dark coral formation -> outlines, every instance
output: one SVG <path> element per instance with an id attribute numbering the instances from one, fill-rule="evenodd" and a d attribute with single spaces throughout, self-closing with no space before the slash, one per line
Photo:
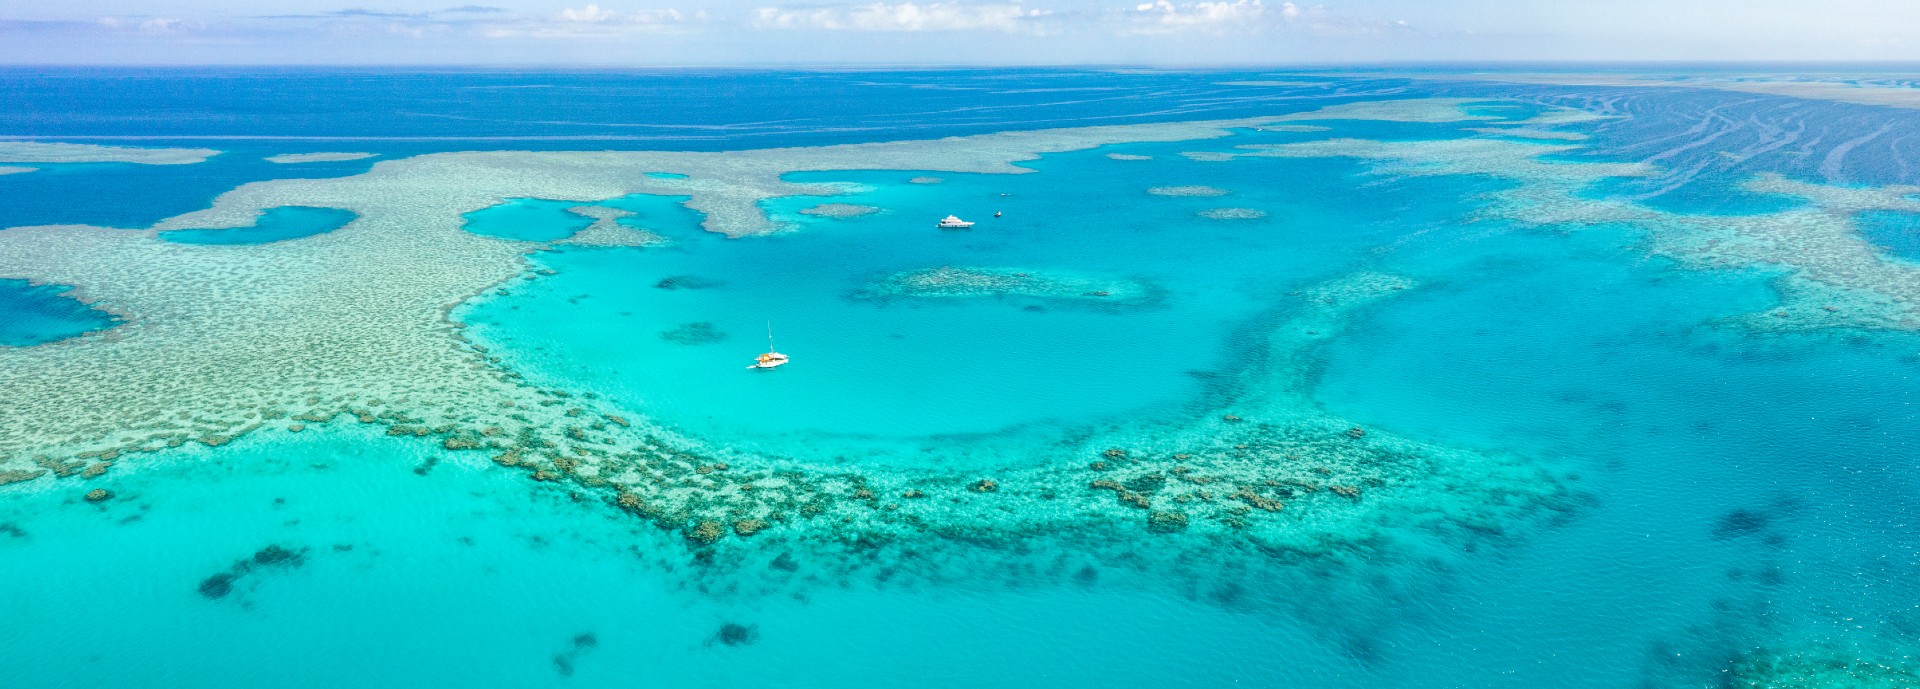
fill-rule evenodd
<path id="1" fill-rule="evenodd" d="M 33 480 L 47 474 L 47 471 L 38 469 L 26 470 L 0 470 L 0 485 L 22 482 Z"/>
<path id="2" fill-rule="evenodd" d="M 224 571 L 209 576 L 200 583 L 198 590 L 202 596 L 212 599 L 223 598 L 234 592 L 237 585 L 247 576 L 269 568 L 293 569 L 305 564 L 308 549 L 291 549 L 273 543 L 261 549 L 249 557 L 236 561 Z"/>
<path id="3" fill-rule="evenodd" d="M 717 643 L 732 647 L 751 645 L 757 641 L 759 637 L 757 627 L 728 622 L 722 625 L 710 639 L 708 644 Z"/>
<path id="4" fill-rule="evenodd" d="M 1189 521 L 1186 514 L 1180 511 L 1167 510 L 1150 512 L 1148 516 L 1148 530 L 1158 533 L 1170 533 L 1185 530 L 1188 526 Z"/>
<path id="5" fill-rule="evenodd" d="M 712 322 L 690 322 L 661 333 L 662 339 L 678 344 L 691 345 L 700 345 L 717 343 L 727 340 L 729 336 L 719 330 Z"/>
<path id="6" fill-rule="evenodd" d="M 1772 521 L 1771 517 L 1765 514 L 1745 509 L 1736 509 L 1725 514 L 1716 521 L 1711 532 L 1715 539 L 1723 540 L 1760 533 L 1768 528 Z"/>
<path id="7" fill-rule="evenodd" d="M 677 275 L 664 278 L 655 283 L 656 288 L 669 290 L 678 289 L 709 289 L 719 287 L 726 284 L 721 280 L 694 275 Z"/>
<path id="8" fill-rule="evenodd" d="M 552 659 L 556 672 L 563 677 L 571 676 L 575 669 L 575 663 L 580 656 L 596 648 L 599 642 L 597 636 L 589 631 L 574 636 L 569 647 L 565 650 L 554 655 Z"/>

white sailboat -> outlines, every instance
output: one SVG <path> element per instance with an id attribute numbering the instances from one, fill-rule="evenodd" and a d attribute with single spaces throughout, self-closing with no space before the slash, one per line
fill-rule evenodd
<path id="1" fill-rule="evenodd" d="M 769 321 L 768 327 L 769 351 L 755 358 L 755 363 L 748 366 L 749 369 L 772 369 L 785 364 L 790 360 L 788 356 L 778 352 L 774 346 L 770 323 Z"/>

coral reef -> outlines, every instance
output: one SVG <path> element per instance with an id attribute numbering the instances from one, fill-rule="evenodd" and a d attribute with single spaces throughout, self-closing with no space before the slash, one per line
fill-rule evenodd
<path id="1" fill-rule="evenodd" d="M 1025 297 L 1058 300 L 1091 300 L 1110 303 L 1140 302 L 1150 299 L 1156 293 L 1150 285 L 1134 280 L 1099 277 L 1035 269 L 942 266 L 938 268 L 901 272 L 886 277 L 861 292 L 859 297 L 880 300 L 903 297 L 924 298 Z"/>
<path id="2" fill-rule="evenodd" d="M 1267 212 L 1258 209 L 1230 207 L 1207 209 L 1197 212 L 1200 217 L 1216 220 L 1248 220 L 1261 219 L 1268 216 Z"/>
<path id="3" fill-rule="evenodd" d="M 1208 186 L 1191 185 L 1187 186 L 1170 186 L 1152 187 L 1147 190 L 1148 194 L 1160 196 L 1209 197 L 1227 195 L 1228 191 Z"/>
<path id="4" fill-rule="evenodd" d="M 1785 651 L 1763 648 L 1745 653 L 1733 664 L 1728 686 L 1740 689 L 1913 689 L 1920 686 L 1920 673 L 1914 670 L 1915 657 L 1880 657 L 1849 649 L 1816 644 Z"/>
<path id="5" fill-rule="evenodd" d="M 797 211 L 802 214 L 813 216 L 835 218 L 844 218 L 859 217 L 879 213 L 883 210 L 877 207 L 853 204 L 837 203 L 829 203 L 814 206 Z"/>
<path id="6" fill-rule="evenodd" d="M 1336 139 L 1290 144 L 1242 146 L 1248 156 L 1347 157 L 1369 160 L 1376 175 L 1485 175 L 1518 181 L 1517 187 L 1491 194 L 1484 216 L 1536 226 L 1626 225 L 1645 230 L 1652 251 L 1696 269 L 1754 268 L 1778 276 L 1781 308 L 1746 317 L 1743 324 L 1762 331 L 1839 327 L 1920 330 L 1920 265 L 1886 256 L 1859 235 L 1855 217 L 1866 210 L 1912 211 L 1920 208 L 1914 187 L 1861 188 L 1810 184 L 1765 174 L 1746 183 L 1747 191 L 1792 196 L 1806 201 L 1807 205 L 1758 215 L 1716 215 L 1667 212 L 1624 200 L 1597 198 L 1585 192 L 1595 183 L 1611 178 L 1650 176 L 1655 169 L 1640 163 L 1564 162 L 1546 157 L 1578 150 L 1576 145 L 1534 143 L 1508 139 L 1478 138 L 1445 140 L 1391 141 Z"/>
<path id="7" fill-rule="evenodd" d="M 729 338 L 725 333 L 721 332 L 711 322 L 693 322 L 681 325 L 671 330 L 662 332 L 661 337 L 665 340 L 679 344 L 694 345 L 712 344 L 724 341 Z"/>
<path id="8" fill-rule="evenodd" d="M 199 163 L 221 152 L 211 149 L 122 147 L 85 144 L 28 142 L 24 141 L 0 141 L 0 163 L 101 163 L 112 162 L 157 165 L 174 165 Z"/>
<path id="9" fill-rule="evenodd" d="M 265 568 L 275 568 L 288 569 L 297 568 L 305 564 L 307 548 L 295 550 L 275 544 L 266 546 L 249 557 L 236 561 L 225 570 L 209 576 L 198 585 L 200 595 L 210 599 L 223 598 L 233 593 L 244 578 Z"/>
<path id="10" fill-rule="evenodd" d="M 314 153 L 282 154 L 269 156 L 264 159 L 268 162 L 279 164 L 294 164 L 324 162 L 342 162 L 375 157 L 379 154 L 360 152 L 318 152 Z"/>
<path id="11" fill-rule="evenodd" d="M 254 431 L 354 422 L 383 426 L 392 437 L 472 453 L 680 534 L 703 572 L 732 566 L 767 574 L 740 588 L 802 585 L 819 575 L 766 566 L 775 556 L 800 552 L 831 572 L 884 571 L 891 581 L 978 578 L 1026 555 L 1004 546 L 1051 537 L 1081 565 L 1117 563 L 1181 574 L 1168 580 L 1199 582 L 1255 576 L 1257 568 L 1399 548 L 1415 534 L 1449 543 L 1495 535 L 1562 501 L 1564 488 L 1534 460 L 1426 445 L 1378 431 L 1350 439 L 1351 421 L 1329 417 L 1305 400 L 1310 353 L 1356 311 L 1414 285 L 1395 276 L 1363 272 L 1303 290 L 1277 305 L 1261 364 L 1241 374 L 1262 379 L 1191 420 L 1117 427 L 1005 468 L 959 476 L 923 469 L 817 465 L 717 448 L 654 425 L 633 411 L 574 391 L 536 385 L 464 336 L 451 308 L 528 273 L 528 255 L 548 245 L 483 237 L 461 229 L 461 215 L 519 197 L 589 202 L 636 193 L 687 195 L 710 229 L 739 237 L 771 230 L 757 200 L 819 189 L 780 179 L 790 169 L 877 169 L 1020 173 L 1019 160 L 1114 142 L 1207 139 L 1265 120 L 1006 133 L 920 142 L 718 153 L 607 152 L 455 153 L 381 162 L 360 176 L 253 183 L 226 193 L 209 209 L 164 221 L 145 232 L 78 226 L 15 228 L 0 233 L 0 272 L 76 285 L 75 296 L 126 317 L 123 325 L 100 336 L 0 352 L 0 376 L 18 413 L 0 417 L 0 476 L 79 475 L 91 461 L 193 443 L 217 446 Z M 1104 303 L 1145 300 L 1152 290 L 1136 281 L 1021 269 L 918 270 L 886 281 L 975 295 L 1013 294 Z M 291 205 L 347 208 L 361 215 L 350 226 L 300 240 L 235 248 L 157 242 L 156 230 L 247 225 L 263 209 Z M 207 578 L 201 592 L 224 597 L 250 572 L 300 561 L 271 553 Z M 1375 104 L 1389 116 L 1462 116 L 1455 104 Z M 666 289 L 706 287 L 697 276 L 674 276 L 655 286 Z M 1365 490 L 1364 501 L 1340 495 L 1329 484 Z M 1114 480 L 1118 491 L 1088 488 L 1096 480 Z M 685 179 L 646 175 L 659 169 L 684 172 Z M 1336 112 L 1360 117 L 1366 108 L 1342 106 Z"/>
<path id="12" fill-rule="evenodd" d="M 555 243 L 579 246 L 620 247 L 638 247 L 659 245 L 667 243 L 667 239 L 655 233 L 621 223 L 620 219 L 635 215 L 630 211 L 602 206 L 585 205 L 566 209 L 571 213 L 596 219 L 592 224 L 571 236 Z"/>
<path id="13" fill-rule="evenodd" d="M 757 627 L 731 623 L 726 623 L 708 640 L 709 645 L 716 642 L 727 646 L 742 646 L 754 644 L 759 638 Z"/>

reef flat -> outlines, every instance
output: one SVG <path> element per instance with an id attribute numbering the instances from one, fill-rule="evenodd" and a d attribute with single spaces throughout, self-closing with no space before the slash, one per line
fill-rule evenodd
<path id="1" fill-rule="evenodd" d="M 595 219 L 593 223 L 582 230 L 555 243 L 565 245 L 611 247 L 619 246 L 632 247 L 652 246 L 667 243 L 665 238 L 647 230 L 622 224 L 621 219 L 635 215 L 630 211 L 602 206 L 577 206 L 566 209 L 571 213 Z"/>
<path id="2" fill-rule="evenodd" d="M 268 162 L 279 164 L 296 164 L 322 162 L 340 162 L 358 160 L 375 157 L 379 154 L 360 152 L 319 152 L 315 153 L 279 154 L 263 158 Z"/>
<path id="3" fill-rule="evenodd" d="M 1370 161 L 1381 176 L 1485 175 L 1519 182 L 1515 188 L 1491 194 L 1482 215 L 1537 226 L 1627 225 L 1645 231 L 1651 251 L 1698 269 L 1757 269 L 1779 274 L 1780 307 L 1742 319 L 1749 326 L 1762 329 L 1873 328 L 1920 330 L 1920 265 L 1885 255 L 1865 240 L 1857 228 L 1857 214 L 1872 210 L 1915 210 L 1914 187 L 1855 188 L 1796 182 L 1774 175 L 1757 176 L 1743 185 L 1750 191 L 1792 197 L 1806 203 L 1786 210 L 1753 215 L 1713 215 L 1664 211 L 1620 199 L 1598 198 L 1586 191 L 1607 179 L 1652 176 L 1657 169 L 1641 163 L 1573 162 L 1548 158 L 1578 150 L 1576 145 L 1535 143 L 1501 138 L 1400 141 L 1341 139 L 1247 147 L 1251 156 L 1348 157 Z"/>
<path id="4" fill-rule="evenodd" d="M 798 212 L 802 214 L 820 217 L 842 218 L 859 217 L 879 213 L 882 209 L 875 207 L 855 204 L 835 203 L 822 204 L 802 209 Z"/>
<path id="5" fill-rule="evenodd" d="M 106 146 L 86 144 L 27 142 L 22 141 L 0 141 L 0 163 L 103 163 L 112 162 L 157 165 L 176 165 L 200 163 L 221 152 L 213 149 L 193 148 L 151 148 Z"/>
<path id="6" fill-rule="evenodd" d="M 1206 209 L 1198 212 L 1198 216 L 1213 220 L 1253 220 L 1267 217 L 1268 213 L 1258 209 L 1230 207 Z"/>
<path id="7" fill-rule="evenodd" d="M 461 229 L 462 216 L 519 197 L 589 204 L 635 193 L 686 196 L 709 230 L 738 237 L 774 231 L 757 202 L 767 197 L 838 191 L 837 185 L 789 183 L 781 176 L 799 170 L 920 170 L 1014 174 L 1031 171 L 1014 164 L 1047 153 L 1117 143 L 1217 138 L 1257 120 L 1005 133 L 943 140 L 715 153 L 453 153 L 382 162 L 357 177 L 251 183 L 220 196 L 210 209 L 168 219 L 143 232 L 80 226 L 27 227 L 0 231 L 0 264 L 11 274 L 77 285 L 74 294 L 127 320 L 109 333 L 0 353 L 0 376 L 23 413 L 0 417 L 0 469 L 28 478 L 50 475 L 97 482 L 127 453 L 197 443 L 216 447 L 257 429 L 292 431 L 341 418 L 385 426 L 389 435 L 437 442 L 447 450 L 481 452 L 540 481 L 566 483 L 684 536 L 700 561 L 760 566 L 782 553 L 775 543 L 831 555 L 848 568 L 912 569 L 925 578 L 978 578 L 978 561 L 926 557 L 945 545 L 965 545 L 973 556 L 1022 561 L 1018 544 L 1044 533 L 1087 562 L 1175 571 L 1203 568 L 1204 580 L 1244 575 L 1246 567 L 1364 550 L 1381 555 L 1423 535 L 1449 543 L 1485 537 L 1563 501 L 1562 482 L 1535 460 L 1425 445 L 1320 413 L 1304 397 L 1305 356 L 1357 311 L 1413 285 L 1392 275 L 1362 274 L 1314 288 L 1281 306 L 1266 364 L 1247 374 L 1284 378 L 1190 420 L 1103 431 L 1042 461 L 959 475 L 928 469 L 821 467 L 772 456 L 744 455 L 656 427 L 632 410 L 613 407 L 577 391 L 532 386 L 461 332 L 448 310 L 511 279 L 531 279 L 527 255 L 547 245 L 477 235 Z M 333 232 L 256 246 L 185 245 L 157 240 L 157 231 L 248 226 L 262 210 L 288 206 L 341 207 L 359 216 Z M 1452 100 L 1329 107 L 1338 118 L 1469 119 Z M 591 216 L 610 233 L 621 214 Z"/>
<path id="8" fill-rule="evenodd" d="M 36 171 L 38 168 L 12 166 L 0 166 L 0 175 L 18 174 Z"/>
<path id="9" fill-rule="evenodd" d="M 1649 75 L 1617 73 L 1564 73 L 1544 72 L 1512 73 L 1484 72 L 1471 75 L 1444 75 L 1409 73 L 1391 75 L 1400 78 L 1449 81 L 1476 81 L 1573 86 L 1623 86 L 1628 87 L 1705 89 L 1902 108 L 1920 108 L 1920 90 L 1908 85 L 1847 80 L 1810 78 L 1787 75 L 1744 75 L 1738 78 Z"/>
<path id="10" fill-rule="evenodd" d="M 1227 195 L 1229 191 L 1208 186 L 1191 185 L 1185 186 L 1152 187 L 1147 190 L 1148 194 L 1159 196 L 1190 197 L 1211 197 Z"/>

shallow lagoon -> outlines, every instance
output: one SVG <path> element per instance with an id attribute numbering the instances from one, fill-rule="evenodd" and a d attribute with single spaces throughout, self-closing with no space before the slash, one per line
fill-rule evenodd
<path id="1" fill-rule="evenodd" d="M 673 239 L 665 249 L 561 249 L 535 258 L 550 274 L 463 313 L 482 341 L 534 370 L 618 399 L 696 437 L 814 459 L 874 461 L 999 462 L 1043 452 L 1062 437 L 1103 424 L 1174 418 L 1195 407 L 1260 356 L 1245 329 L 1283 293 L 1368 264 L 1371 246 L 1467 212 L 1450 199 L 1482 187 L 1480 182 L 1419 180 L 1354 190 L 1358 167 L 1346 161 L 1251 159 L 1228 166 L 1180 158 L 1186 144 L 1113 147 L 1160 155 L 1153 167 L 1106 158 L 1107 149 L 1047 157 L 1032 175 L 944 175 L 940 184 L 911 184 L 917 173 L 799 173 L 794 181 L 844 183 L 865 191 L 836 197 L 787 197 L 765 203 L 770 216 L 789 231 L 767 239 L 729 240 L 698 230 L 696 216 L 662 197 L 633 197 L 608 204 L 639 213 L 625 220 Z M 1078 279 L 1088 276 L 1143 285 L 1146 296 L 1130 300 L 1076 293 L 1057 298 L 1013 295 L 937 299 L 877 292 L 892 275 L 947 266 L 993 268 Z M 1153 196 L 1150 187 L 1203 181 L 1231 188 L 1233 203 L 1270 208 L 1267 219 L 1224 221 L 1196 217 L 1219 198 Z M 764 347 L 770 321 L 778 347 L 796 362 L 771 372 L 743 370 Z M 824 203 L 860 204 L 885 210 L 858 217 L 814 217 L 799 212 Z M 945 231 L 932 226 L 948 212 L 979 222 L 971 231 Z M 697 342 L 671 336 L 689 324 L 709 324 Z M 1389 217 L 1374 212 L 1388 202 L 1399 212 Z"/>
<path id="2" fill-rule="evenodd" d="M 246 462 L 210 463 L 206 448 L 163 453 L 107 483 L 118 496 L 95 506 L 67 491 L 9 492 L 0 513 L 0 559 L 36 565 L 0 568 L 0 590 L 45 591 L 48 580 L 82 595 L 0 597 L 0 656 L 32 655 L 40 660 L 11 670 L 10 687 L 70 686 L 75 667 L 85 666 L 86 683 L 120 687 L 237 686 L 629 686 L 636 682 L 688 687 L 760 685 L 831 687 L 871 682 L 925 686 L 1073 686 L 1078 677 L 1107 671 L 1116 659 L 1191 667 L 1182 681 L 1192 686 L 1272 682 L 1298 674 L 1297 660 L 1340 661 L 1308 632 L 1125 587 L 1027 591 L 828 588 L 799 597 L 729 599 L 687 590 L 683 555 L 678 539 L 642 525 L 613 509 L 420 444 L 397 443 L 363 429 L 335 426 L 245 440 L 218 452 Z M 272 544 L 303 554 L 301 564 L 254 568 L 221 598 L 199 592 L 200 582 Z M 1111 687 L 1167 687 L 1166 677 L 1143 671 L 1105 681 Z M 715 636 L 729 622 L 751 628 L 749 640 L 731 645 Z M 1286 657 L 1266 655 L 1276 637 L 1301 645 Z M 1205 635 L 1171 636 L 1178 629 L 1207 630 Z"/>
<path id="3" fill-rule="evenodd" d="M 252 226 L 223 229 L 181 229 L 164 231 L 160 235 L 164 240 L 187 244 L 218 245 L 236 245 L 259 244 L 303 238 L 335 230 L 352 221 L 357 215 L 350 211 L 334 208 L 286 206 L 266 210 Z"/>
<path id="4" fill-rule="evenodd" d="M 110 327 L 115 323 L 114 317 L 65 294 L 71 287 L 51 285 L 34 285 L 24 280 L 0 279 L 0 346 L 29 346 L 54 342 Z"/>

